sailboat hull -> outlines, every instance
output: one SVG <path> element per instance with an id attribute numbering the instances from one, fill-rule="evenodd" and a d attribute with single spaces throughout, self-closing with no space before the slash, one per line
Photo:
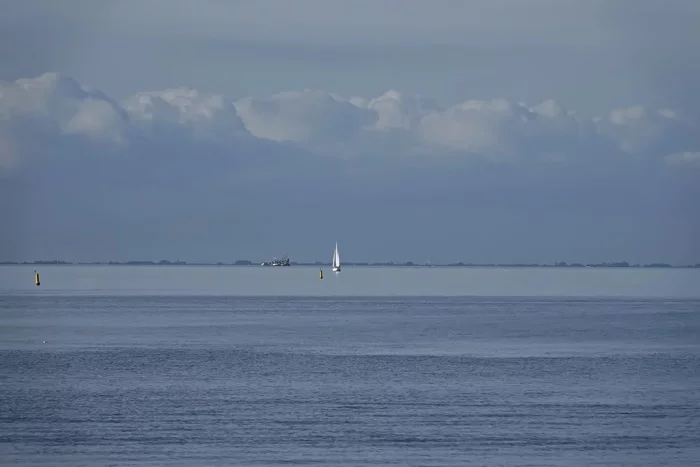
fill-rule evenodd
<path id="1" fill-rule="evenodd" d="M 334 272 L 340 272 L 341 270 L 341 268 L 339 267 L 333 267 L 332 270 Z"/>

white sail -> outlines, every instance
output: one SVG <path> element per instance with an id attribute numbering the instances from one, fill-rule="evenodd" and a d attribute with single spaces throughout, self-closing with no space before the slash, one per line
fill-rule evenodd
<path id="1" fill-rule="evenodd" d="M 333 257 L 332 270 L 337 272 L 340 271 L 340 262 L 338 248 L 337 241 L 336 244 Z"/>

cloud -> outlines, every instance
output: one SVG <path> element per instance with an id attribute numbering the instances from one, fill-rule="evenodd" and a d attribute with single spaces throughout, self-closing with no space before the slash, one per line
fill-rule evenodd
<path id="1" fill-rule="evenodd" d="M 160 128 L 170 128 L 176 131 L 184 131 L 191 132 L 194 138 L 200 138 L 212 141 L 229 141 L 238 137 L 244 137 L 248 134 L 241 119 L 238 114 L 233 101 L 221 95 L 206 93 L 190 88 L 181 87 L 162 91 L 148 92 L 140 92 L 124 101 L 124 108 L 136 126 L 143 131 L 153 132 Z"/>
<path id="2" fill-rule="evenodd" d="M 494 162 L 557 161 L 593 159 L 601 150 L 610 161 L 630 154 L 662 161 L 666 154 L 695 153 L 700 147 L 700 135 L 697 122 L 672 109 L 650 109 L 640 106 L 612 109 L 605 118 L 583 117 L 550 99 L 531 105 L 500 98 L 489 100 L 469 100 L 442 109 L 433 99 L 391 90 L 376 97 L 341 97 L 331 93 L 310 90 L 281 92 L 268 97 L 251 97 L 234 100 L 221 95 L 185 87 L 138 93 L 118 103 L 98 90 L 91 90 L 72 79 L 56 73 L 47 73 L 37 77 L 2 84 L 0 88 L 0 117 L 2 122 L 3 160 L 16 162 L 17 156 L 9 157 L 22 143 L 17 137 L 30 131 L 53 130 L 59 135 L 83 137 L 99 144 L 125 145 L 141 139 L 164 145 L 187 138 L 187 145 L 206 144 L 225 149 L 245 141 L 269 141 L 318 153 L 332 149 L 360 158 L 365 153 L 377 154 L 378 146 L 435 159 L 442 153 L 467 159 L 475 156 Z"/>
<path id="3" fill-rule="evenodd" d="M 80 258 L 167 257 L 177 251 L 198 252 L 200 258 L 220 259 L 222 250 L 235 257 L 265 257 L 273 245 L 315 260 L 319 234 L 337 229 L 365 244 L 367 255 L 397 255 L 426 238 L 443 246 L 450 243 L 428 226 L 441 225 L 453 235 L 478 243 L 492 235 L 513 246 L 493 242 L 483 252 L 482 260 L 516 260 L 516 244 L 543 260 L 552 245 L 543 240 L 557 231 L 564 238 L 588 232 L 587 246 L 577 249 L 581 255 L 595 255 L 596 224 L 639 238 L 638 247 L 617 245 L 618 250 L 640 255 L 645 245 L 659 252 L 670 246 L 650 223 L 645 233 L 631 233 L 639 219 L 669 216 L 664 225 L 680 225 L 694 217 L 683 207 L 675 207 L 678 197 L 693 199 L 698 185 L 689 182 L 686 167 L 698 164 L 698 123 L 681 111 L 633 106 L 612 110 L 600 118 L 584 116 L 552 100 L 529 104 L 508 99 L 470 100 L 443 107 L 430 98 L 389 90 L 374 97 L 342 96 L 318 90 L 286 91 L 266 97 L 232 98 L 187 87 L 140 92 L 119 102 L 62 74 L 51 73 L 0 84 L 0 173 L 4 203 L 0 204 L 0 219 L 6 220 L 0 235 L 13 240 L 0 247 L 0 257 L 70 256 Z M 691 242 L 680 243 L 673 254 L 682 259 L 694 251 Z M 510 233 L 488 233 L 493 225 Z"/>
<path id="4" fill-rule="evenodd" d="M 602 134 L 616 141 L 622 151 L 632 154 L 648 154 L 655 155 L 697 148 L 700 144 L 700 138 L 697 132 L 698 124 L 694 118 L 685 117 L 677 111 L 666 109 L 650 110 L 638 105 L 612 110 L 607 119 L 600 121 L 598 125 Z"/>
<path id="5" fill-rule="evenodd" d="M 80 134 L 99 139 L 104 138 L 118 142 L 122 142 L 122 134 L 125 121 L 122 113 L 116 110 L 109 102 L 103 100 L 89 99 L 79 106 L 74 116 L 67 122 L 63 128 L 67 134 Z"/>
<path id="6" fill-rule="evenodd" d="M 0 88 L 0 117 L 7 122 L 24 120 L 31 121 L 38 126 L 55 128 L 66 134 L 77 134 L 99 139 L 105 138 L 117 142 L 121 141 L 123 129 L 127 122 L 127 116 L 124 110 L 115 102 L 99 91 L 86 89 L 73 79 L 54 73 L 46 73 L 35 78 L 19 79 L 11 84 L 3 84 Z"/>
<path id="7" fill-rule="evenodd" d="M 341 97 L 331 93 L 310 90 L 281 92 L 268 97 L 249 97 L 236 100 L 186 87 L 137 93 L 120 104 L 99 91 L 86 88 L 76 81 L 56 73 L 47 73 L 37 77 L 4 83 L 0 89 L 0 106 L 3 164 L 9 166 L 18 163 L 18 135 L 52 128 L 58 135 L 83 137 L 99 144 L 126 145 L 142 140 L 170 147 L 176 140 L 189 146 L 207 143 L 224 151 L 245 141 L 269 141 L 318 153 L 325 152 L 360 158 L 367 154 L 378 155 L 381 149 L 434 159 L 442 153 L 467 160 L 474 157 L 493 162 L 559 162 L 601 159 L 601 151 L 610 162 L 630 154 L 662 162 L 667 154 L 692 154 L 700 148 L 700 133 L 696 122 L 671 109 L 653 110 L 640 106 L 612 109 L 605 118 L 583 117 L 552 100 L 530 105 L 501 98 L 489 100 L 468 100 L 443 109 L 432 99 L 391 90 L 376 97 Z"/>
<path id="8" fill-rule="evenodd" d="M 366 108 L 376 113 L 376 121 L 374 126 L 377 130 L 400 129 L 411 130 L 420 124 L 420 119 L 431 112 L 439 111 L 439 107 L 434 99 L 429 99 L 419 96 L 407 96 L 400 92 L 392 89 L 383 94 L 368 101 L 357 97 L 352 100 L 358 107 Z"/>
<path id="9" fill-rule="evenodd" d="M 364 127 L 373 123 L 376 115 L 369 111 L 358 107 L 340 97 L 320 91 L 305 90 L 279 93 L 264 99 L 245 98 L 236 102 L 236 109 L 250 132 L 257 137 L 278 141 L 312 142 L 310 141 L 344 141 L 353 136 Z"/>

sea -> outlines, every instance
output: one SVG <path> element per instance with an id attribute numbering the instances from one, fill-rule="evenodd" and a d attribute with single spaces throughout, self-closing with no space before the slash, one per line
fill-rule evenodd
<path id="1" fill-rule="evenodd" d="M 310 465 L 333 466 L 700 466 L 700 269 L 550 268 L 347 267 L 337 274 L 325 267 L 323 280 L 318 267 L 142 266 L 43 265 L 39 266 L 0 266 L 0 465 L 16 466 L 267 466 Z M 41 286 L 34 286 L 34 268 L 40 273 Z"/>

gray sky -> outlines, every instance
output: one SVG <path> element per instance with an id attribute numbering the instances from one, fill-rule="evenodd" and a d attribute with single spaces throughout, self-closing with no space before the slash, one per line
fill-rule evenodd
<path id="1" fill-rule="evenodd" d="M 0 196 L 1 234 L 0 259 L 64 258 L 73 259 L 185 258 L 192 260 L 259 259 L 286 251 L 296 260 L 325 258 L 337 239 L 349 260 L 480 261 L 603 261 L 607 260 L 700 262 L 698 208 L 700 152 L 700 59 L 700 3 L 691 1 L 476 0 L 472 1 L 362 0 L 206 0 L 157 0 L 91 1 L 7 0 L 0 21 Z M 80 84 L 104 93 L 80 91 Z"/>
<path id="2" fill-rule="evenodd" d="M 96 1 L 8 0 L 0 20 L 4 80 L 32 76 L 48 71 L 59 71 L 120 98 L 139 91 L 186 85 L 239 97 L 270 94 L 285 89 L 316 88 L 348 95 L 374 95 L 391 88 L 435 97 L 445 104 L 471 98 L 506 97 L 531 101 L 553 97 L 571 107 L 591 113 L 606 111 L 612 106 L 639 104 L 661 104 L 665 98 L 684 102 L 663 87 L 675 87 L 681 77 L 690 85 L 689 73 L 700 74 L 696 51 L 700 35 L 700 7 L 691 0 L 651 1 L 513 0 L 435 1 L 415 0 L 282 0 L 230 1 L 152 0 Z"/>

